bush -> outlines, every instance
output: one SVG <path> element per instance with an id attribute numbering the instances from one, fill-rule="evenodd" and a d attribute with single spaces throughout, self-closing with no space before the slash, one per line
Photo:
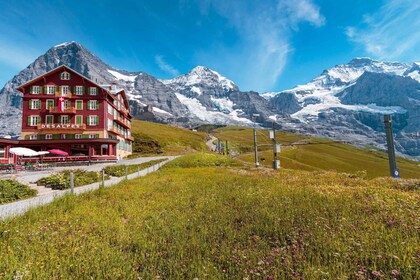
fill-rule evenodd
<path id="1" fill-rule="evenodd" d="M 201 167 L 224 166 L 243 166 L 243 164 L 236 160 L 229 157 L 216 154 L 201 153 L 199 154 L 192 154 L 183 156 L 176 159 L 172 161 L 165 165 L 166 168 L 175 167 L 189 168 L 190 167 Z"/>
<path id="2" fill-rule="evenodd" d="M 163 161 L 167 160 L 167 158 L 162 159 L 154 160 L 139 164 L 125 165 L 118 165 L 108 166 L 104 168 L 106 174 L 112 176 L 120 177 L 125 176 L 126 172 L 126 165 L 128 168 L 128 174 L 134 173 L 140 170 L 150 167 Z"/>
<path id="3" fill-rule="evenodd" d="M 70 173 L 73 172 L 74 174 L 74 185 L 75 187 L 87 185 L 97 182 L 101 181 L 102 177 L 101 172 L 88 171 L 79 169 L 75 170 L 66 170 L 56 174 L 46 177 L 42 178 L 37 181 L 37 185 L 42 185 L 46 187 L 51 188 L 54 190 L 62 190 L 70 188 Z M 106 179 L 109 179 L 109 176 L 106 176 Z"/>
<path id="4" fill-rule="evenodd" d="M 13 180 L 0 180 L 0 204 L 3 204 L 8 203 L 22 199 L 28 198 L 36 196 L 38 192 L 35 190 L 29 188 L 29 187 L 18 182 Z"/>

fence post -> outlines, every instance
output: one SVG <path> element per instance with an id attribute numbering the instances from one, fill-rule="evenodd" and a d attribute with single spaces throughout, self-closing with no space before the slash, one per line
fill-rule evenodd
<path id="1" fill-rule="evenodd" d="M 106 170 L 102 169 L 102 187 L 105 187 L 105 171 Z"/>
<path id="2" fill-rule="evenodd" d="M 74 174 L 72 171 L 70 174 L 70 182 L 71 194 L 74 194 Z"/>
<path id="3" fill-rule="evenodd" d="M 125 179 L 128 180 L 128 165 L 125 165 Z"/>
<path id="4" fill-rule="evenodd" d="M 140 176 L 140 169 L 138 165 L 138 176 Z"/>

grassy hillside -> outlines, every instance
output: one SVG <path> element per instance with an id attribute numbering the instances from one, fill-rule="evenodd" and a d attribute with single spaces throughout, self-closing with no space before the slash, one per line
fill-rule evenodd
<path id="1" fill-rule="evenodd" d="M 285 133 L 277 133 L 277 141 L 282 144 L 282 151 L 278 156 L 281 162 L 282 168 L 305 170 L 309 171 L 324 170 L 333 170 L 341 172 L 356 173 L 360 176 L 365 176 L 371 178 L 385 176 L 389 176 L 389 170 L 387 154 L 358 148 L 348 145 L 339 143 L 326 139 L 319 139 L 311 137 Z M 217 128 L 213 133 L 215 136 L 223 140 L 228 140 L 234 152 L 241 152 L 238 158 L 250 163 L 254 163 L 253 144 L 253 130 L 249 128 L 233 127 Z M 260 161 L 260 164 L 270 167 L 273 156 L 271 141 L 268 137 L 268 130 L 258 130 L 259 158 L 265 158 L 265 163 Z M 397 164 L 401 172 L 402 178 L 420 178 L 420 163 L 399 158 Z"/>
<path id="2" fill-rule="evenodd" d="M 207 151 L 208 148 L 205 143 L 208 134 L 201 132 L 195 132 L 187 129 L 149 122 L 135 120 L 132 123 L 132 134 L 135 138 L 133 146 L 133 152 L 137 154 L 151 154 L 174 155 L 196 152 Z"/>
<path id="3" fill-rule="evenodd" d="M 384 179 L 366 180 L 332 172 L 310 172 L 291 170 L 271 171 L 222 166 L 217 167 L 179 168 L 187 159 L 182 159 L 154 174 L 80 196 L 68 196 L 48 206 L 33 210 L 21 217 L 0 222 L 0 276 L 9 279 L 20 277 L 34 279 L 271 279 L 420 279 L 420 237 L 418 233 L 420 226 L 420 203 L 419 182 Z M 212 156 L 206 159 L 214 164 L 220 160 Z M 205 156 L 199 160 L 194 156 L 196 165 L 201 166 Z"/>

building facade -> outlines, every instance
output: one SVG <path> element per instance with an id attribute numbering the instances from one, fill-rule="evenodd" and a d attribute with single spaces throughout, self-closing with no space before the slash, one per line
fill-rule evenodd
<path id="1" fill-rule="evenodd" d="M 68 153 L 70 157 L 89 157 L 89 160 L 104 159 L 117 159 L 131 154 L 133 138 L 131 134 L 131 121 L 132 117 L 129 111 L 128 101 L 124 89 L 117 90 L 116 85 L 106 86 L 101 86 L 64 65 L 56 68 L 44 74 L 17 88 L 23 95 L 22 127 L 20 145 L 39 151 L 44 151 L 52 149 L 59 149 Z"/>

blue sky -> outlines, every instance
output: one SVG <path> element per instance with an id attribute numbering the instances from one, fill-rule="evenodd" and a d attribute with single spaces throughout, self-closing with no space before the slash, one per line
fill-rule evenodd
<path id="1" fill-rule="evenodd" d="M 298 84 L 306 83 L 326 69 L 338 64 L 346 63 L 355 57 L 371 57 L 378 60 L 412 62 L 420 60 L 420 1 L 416 0 L 210 0 L 157 0 L 151 1 L 71 0 L 7 0 L 0 3 L 0 88 L 16 74 L 53 46 L 68 41 L 77 41 L 114 68 L 132 71 L 144 71 L 158 78 L 170 78 L 187 72 L 197 65 L 206 66 L 233 80 L 243 90 L 253 90 L 261 92 L 288 89 Z"/>

